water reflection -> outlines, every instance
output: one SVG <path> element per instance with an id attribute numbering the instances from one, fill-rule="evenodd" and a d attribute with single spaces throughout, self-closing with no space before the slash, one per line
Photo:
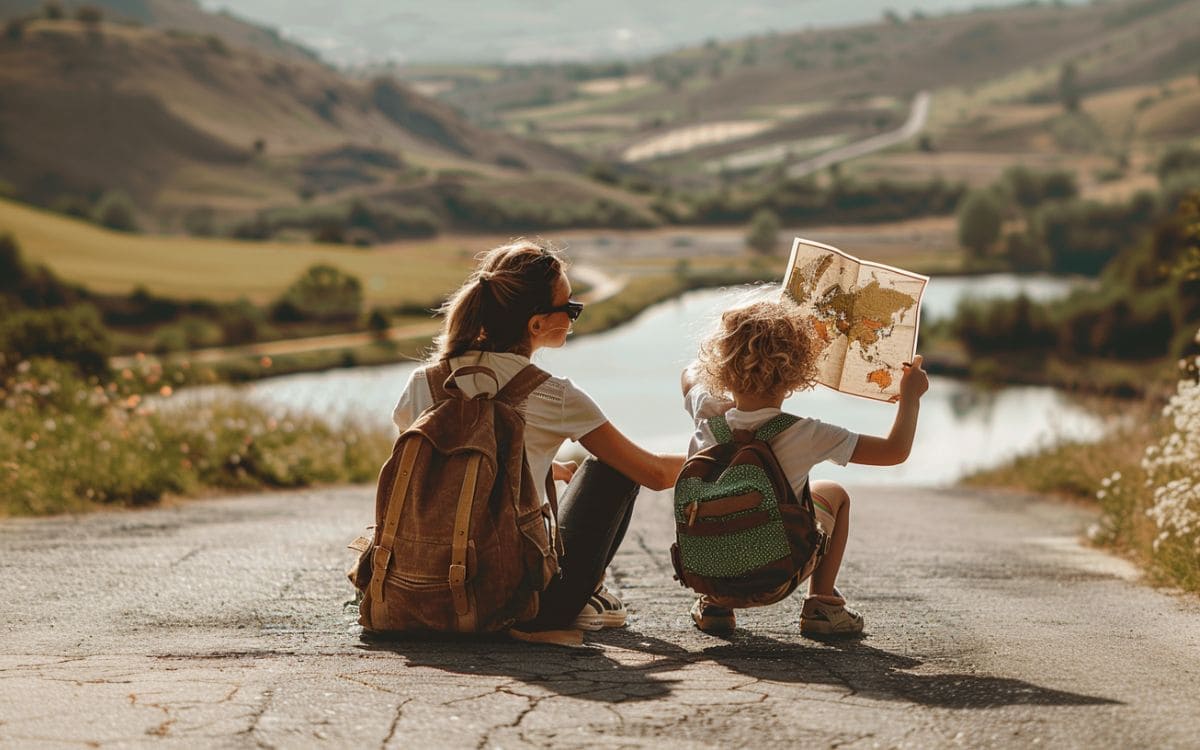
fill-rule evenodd
<path id="1" fill-rule="evenodd" d="M 573 341 L 562 349 L 540 352 L 536 361 L 556 374 L 568 376 L 590 392 L 620 430 L 655 451 L 683 451 L 692 427 L 683 409 L 679 385 L 679 371 L 694 356 L 697 340 L 718 312 L 747 295 L 744 289 L 698 291 L 650 309 L 633 322 L 616 330 Z M 992 465 L 1021 452 L 1062 439 L 1080 439 L 1098 436 L 1105 426 L 1102 419 L 1055 389 L 1039 387 L 980 388 L 964 381 L 935 377 L 923 402 L 916 443 L 909 459 L 902 467 L 821 466 L 815 476 L 847 482 L 892 482 L 910 484 L 949 484 L 970 470 Z M 394 403 L 416 363 L 275 378 L 248 387 L 253 397 L 282 408 L 314 411 L 331 418 L 346 416 L 388 424 Z M 791 397 L 784 406 L 787 410 L 845 426 L 860 433 L 886 435 L 892 423 L 896 406 L 819 389 Z M 939 285 L 931 282 L 926 298 L 945 305 Z"/>

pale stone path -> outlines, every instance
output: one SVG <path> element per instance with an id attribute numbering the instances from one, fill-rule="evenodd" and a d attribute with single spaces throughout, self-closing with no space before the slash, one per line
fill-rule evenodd
<path id="1" fill-rule="evenodd" d="M 672 526 L 663 495 L 646 495 L 611 573 L 633 612 L 628 628 L 589 635 L 585 649 L 566 649 L 502 642 L 359 642 L 343 571 L 352 554 L 343 548 L 371 514 L 372 488 L 354 487 L 196 501 L 156 510 L 0 522 L 0 747 L 396 747 L 722 747 L 802 743 L 810 747 L 1197 747 L 1200 743 L 1200 604 L 1140 585 L 1129 565 L 1074 542 L 1089 515 L 1077 509 L 1015 494 L 853 487 L 855 521 L 842 585 L 867 619 L 869 635 L 861 641 L 829 644 L 802 639 L 796 630 L 798 600 L 741 615 L 739 631 L 726 640 L 696 632 L 686 614 L 690 596 L 671 580 L 666 552 Z"/>

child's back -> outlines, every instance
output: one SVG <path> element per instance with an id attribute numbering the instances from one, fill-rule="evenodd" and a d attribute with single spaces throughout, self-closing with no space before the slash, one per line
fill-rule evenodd
<path id="1" fill-rule="evenodd" d="M 855 634 L 863 630 L 862 616 L 847 607 L 835 584 L 848 535 L 849 495 L 838 483 L 809 479 L 811 468 L 825 460 L 890 466 L 906 459 L 912 443 L 921 396 L 929 385 L 918 356 L 906 370 L 901 385 L 900 405 L 892 431 L 887 438 L 858 435 L 839 426 L 801 417 L 767 441 L 795 497 L 802 500 L 809 491 L 817 521 L 828 542 L 814 566 L 799 572 L 795 580 L 754 597 L 700 596 L 691 612 L 697 626 L 706 631 L 731 630 L 735 625 L 734 608 L 772 603 L 789 594 L 808 575 L 809 591 L 801 615 L 801 632 L 814 635 Z M 697 423 L 688 456 L 719 443 L 724 429 L 756 431 L 782 414 L 782 402 L 791 392 L 812 387 L 820 344 L 796 306 L 787 300 L 755 302 L 724 312 L 718 330 L 701 343 L 699 359 L 682 374 L 685 407 Z"/>

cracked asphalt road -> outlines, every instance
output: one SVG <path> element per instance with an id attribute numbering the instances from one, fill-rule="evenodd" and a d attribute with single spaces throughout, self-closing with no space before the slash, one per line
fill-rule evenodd
<path id="1" fill-rule="evenodd" d="M 666 496 L 645 494 L 610 575 L 632 612 L 628 628 L 588 635 L 585 649 L 565 649 L 507 642 L 403 641 L 372 645 L 359 641 L 343 572 L 352 555 L 344 546 L 371 516 L 372 488 L 351 487 L 194 501 L 154 510 L 0 522 L 0 606 L 0 746 L 356 747 L 439 748 L 730 746 L 801 741 L 815 747 L 1200 747 L 1200 601 L 1144 587 L 1127 563 L 1075 543 L 1090 517 L 1087 511 L 1023 495 L 994 492 L 851 487 L 854 516 L 842 587 L 867 620 L 868 635 L 861 642 L 821 643 L 798 636 L 799 600 L 739 614 L 739 630 L 726 640 L 698 633 L 688 618 L 689 594 L 672 581 L 666 551 L 672 532 Z"/>

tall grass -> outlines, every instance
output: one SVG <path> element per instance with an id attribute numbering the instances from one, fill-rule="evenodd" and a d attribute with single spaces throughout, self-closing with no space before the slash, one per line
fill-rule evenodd
<path id="1" fill-rule="evenodd" d="M 349 424 L 334 424 L 314 416 L 280 416 L 238 398 L 200 405 L 177 400 L 159 365 L 147 362 L 112 379 L 84 378 L 63 363 L 39 359 L 19 363 L 0 386 L 0 483 L 0 514 L 25 515 L 87 510 L 103 505 L 137 506 L 153 503 L 170 494 L 188 495 L 219 489 L 252 489 L 373 480 L 389 449 L 392 437 L 388 431 Z"/>
<path id="2" fill-rule="evenodd" d="M 976 486 L 1001 486 L 1062 495 L 1094 503 L 1100 511 L 1098 521 L 1088 531 L 1089 538 L 1096 544 L 1132 555 L 1144 565 L 1154 580 L 1200 593 L 1200 380 L 1200 357 L 1182 363 L 1185 369 L 1175 392 L 1164 405 L 1146 402 L 1138 409 L 1129 409 L 1124 424 L 1099 441 L 1088 443 L 1065 443 L 1017 458 L 1005 466 L 971 475 L 963 483 Z"/>

